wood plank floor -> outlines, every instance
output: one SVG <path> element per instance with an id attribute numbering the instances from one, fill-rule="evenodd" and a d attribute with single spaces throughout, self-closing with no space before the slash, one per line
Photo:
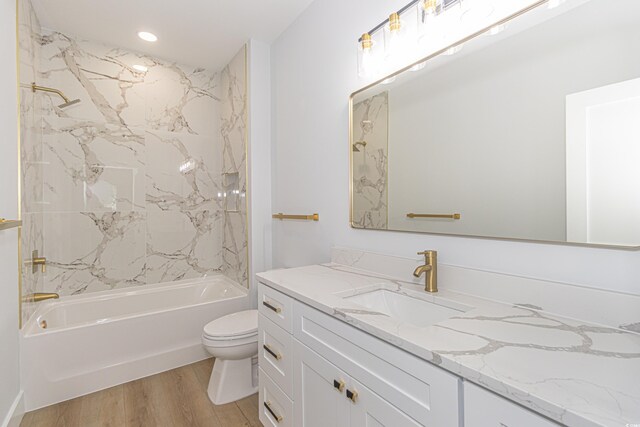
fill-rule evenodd
<path id="1" fill-rule="evenodd" d="M 236 402 L 225 405 L 215 406 L 208 400 L 207 387 L 214 359 L 208 359 L 200 362 L 121 385 L 27 413 L 23 419 L 20 427 L 194 427 L 261 427 L 258 417 L 258 398 L 257 394 Z"/>

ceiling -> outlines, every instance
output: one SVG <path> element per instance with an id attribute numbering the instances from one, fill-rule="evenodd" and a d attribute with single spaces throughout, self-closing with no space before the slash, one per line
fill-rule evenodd
<path id="1" fill-rule="evenodd" d="M 37 15 L 43 27 L 90 40 L 121 47 L 184 64 L 218 70 L 224 67 L 245 42 L 252 38 L 269 43 L 273 42 L 298 16 L 313 0 L 174 0 L 170 1 L 145 0 L 32 0 Z M 138 31 L 148 31 L 157 35 L 159 40 L 154 43 L 144 42 L 137 37 Z"/>

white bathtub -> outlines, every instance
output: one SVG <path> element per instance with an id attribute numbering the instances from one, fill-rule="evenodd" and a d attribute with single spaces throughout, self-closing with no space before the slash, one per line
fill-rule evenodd
<path id="1" fill-rule="evenodd" d="M 230 313 L 251 308 L 248 291 L 220 274 L 206 278 L 120 290 L 67 297 L 42 303 L 21 332 L 22 383 L 25 394 L 25 410 L 29 411 L 197 361 L 209 357 L 201 343 L 202 328 L 209 321 Z"/>

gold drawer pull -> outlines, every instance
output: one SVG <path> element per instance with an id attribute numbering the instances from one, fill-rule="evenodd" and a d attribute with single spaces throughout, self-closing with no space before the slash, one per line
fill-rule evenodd
<path id="1" fill-rule="evenodd" d="M 341 394 L 344 390 L 345 386 L 345 382 L 342 380 L 334 380 L 333 382 L 334 388 L 338 390 Z"/>
<path id="2" fill-rule="evenodd" d="M 263 346 L 264 350 L 270 354 L 273 357 L 278 360 L 280 360 L 282 359 L 282 355 L 273 351 L 269 345 L 265 344 Z"/>
<path id="3" fill-rule="evenodd" d="M 356 403 L 358 397 L 358 393 L 356 391 L 352 391 L 348 389 L 347 389 L 346 393 L 346 397 L 352 401 L 354 403 Z"/>
<path id="4" fill-rule="evenodd" d="M 282 308 L 276 307 L 266 301 L 263 301 L 263 305 L 277 313 L 280 313 Z"/>
<path id="5" fill-rule="evenodd" d="M 276 421 L 276 422 L 280 423 L 283 419 L 283 417 L 279 415 L 277 415 L 275 411 L 271 408 L 271 402 L 269 401 L 265 401 L 264 403 L 264 407 L 266 408 Z"/>

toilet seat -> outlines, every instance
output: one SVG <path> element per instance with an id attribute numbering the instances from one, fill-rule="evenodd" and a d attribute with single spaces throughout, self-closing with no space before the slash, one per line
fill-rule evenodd
<path id="1" fill-rule="evenodd" d="M 247 310 L 230 314 L 219 318 L 210 322 L 204 327 L 203 334 L 203 338 L 212 341 L 217 341 L 244 340 L 248 338 L 257 337 L 258 317 L 258 310 Z"/>

